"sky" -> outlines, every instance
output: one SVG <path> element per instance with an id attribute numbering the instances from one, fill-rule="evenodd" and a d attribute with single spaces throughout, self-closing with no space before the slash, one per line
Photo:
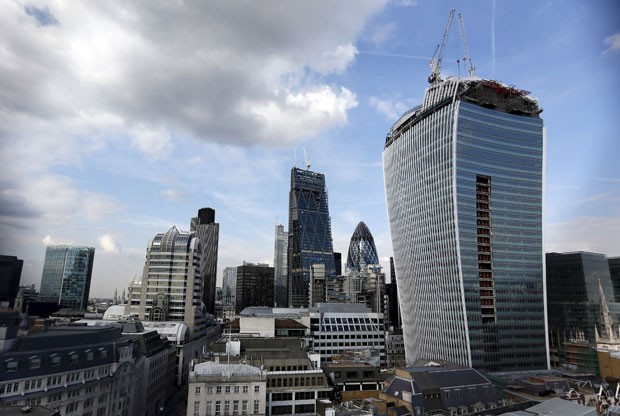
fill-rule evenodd
<path id="1" fill-rule="evenodd" d="M 186 230 L 200 207 L 213 207 L 220 225 L 218 271 L 247 262 L 273 263 L 275 224 L 288 222 L 288 193 L 292 166 L 305 167 L 304 149 L 314 171 L 326 174 L 334 249 L 346 255 L 351 236 L 359 220 L 368 224 L 385 269 L 392 253 L 383 183 L 382 154 L 386 133 L 403 112 L 421 102 L 430 72 L 428 62 L 441 39 L 451 7 L 463 16 L 471 61 L 479 77 L 494 79 L 530 91 L 540 102 L 547 131 L 544 235 L 546 251 L 592 251 L 620 257 L 620 4 L 616 1 L 466 0 L 201 1 L 7 1 L 0 3 L 0 254 L 23 258 L 22 283 L 39 285 L 47 244 L 89 245 L 96 248 L 90 296 L 111 297 L 141 275 L 149 239 L 173 226 Z M 455 16 L 443 57 L 442 76 L 466 76 L 458 23 Z"/>

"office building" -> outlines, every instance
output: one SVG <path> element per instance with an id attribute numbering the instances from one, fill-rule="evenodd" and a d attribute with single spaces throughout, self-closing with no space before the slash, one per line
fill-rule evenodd
<path id="1" fill-rule="evenodd" d="M 39 301 L 57 303 L 60 307 L 70 309 L 83 310 L 87 308 L 92 274 L 95 250 L 93 247 L 59 245 L 47 247 L 43 269 L 39 295 Z"/>
<path id="2" fill-rule="evenodd" d="M 195 365 L 190 373 L 188 395 L 187 416 L 200 416 L 241 414 L 250 415 L 266 415 L 266 373 L 259 368 L 250 365 L 239 363 L 230 364 L 210 362 L 204 362 Z"/>
<path id="3" fill-rule="evenodd" d="M 174 226 L 165 233 L 159 233 L 149 242 L 143 274 L 139 289 L 140 300 L 138 318 L 143 321 L 162 322 L 172 321 L 183 322 L 188 326 L 191 340 L 197 339 L 205 335 L 206 323 L 202 300 L 201 259 L 203 251 L 200 239 L 193 233 L 180 231 Z M 137 292 L 135 283 L 131 287 L 132 298 L 136 298 Z"/>
<path id="4" fill-rule="evenodd" d="M 288 306 L 288 287 L 287 283 L 288 277 L 288 264 L 287 260 L 288 248 L 288 234 L 283 225 L 277 224 L 275 227 L 274 263 L 274 282 L 275 286 L 274 291 L 274 299 L 277 307 L 284 307 Z"/>
<path id="5" fill-rule="evenodd" d="M 191 219 L 190 231 L 194 232 L 201 242 L 202 250 L 201 263 L 202 301 L 205 305 L 208 313 L 214 315 L 215 311 L 216 277 L 217 279 L 217 264 L 219 237 L 219 224 L 215 222 L 215 211 L 211 208 L 201 208 L 198 212 L 198 216 Z"/>
<path id="6" fill-rule="evenodd" d="M 351 238 L 348 252 L 347 263 L 347 269 L 350 271 L 356 271 L 361 272 L 365 270 L 367 265 L 378 265 L 379 261 L 377 251 L 372 234 L 364 222 L 362 221 L 357 226 Z"/>
<path id="7" fill-rule="evenodd" d="M 386 283 L 386 298 L 387 308 L 386 323 L 389 328 L 400 329 L 401 327 L 400 309 L 398 301 L 398 288 L 396 279 L 396 275 L 394 267 L 393 257 L 390 257 L 390 283 Z"/>
<path id="8" fill-rule="evenodd" d="M 309 305 L 309 291 L 310 267 L 314 264 L 324 264 L 326 276 L 335 276 L 335 265 L 326 187 L 324 175 L 308 170 L 293 168 L 291 172 L 291 187 L 289 195 L 289 216 L 288 267 L 288 278 L 289 307 L 305 307 Z"/>
<path id="9" fill-rule="evenodd" d="M 613 288 L 613 301 L 619 303 L 620 303 L 620 257 L 612 257 L 608 259 L 609 267 L 609 271 L 612 282 Z"/>
<path id="10" fill-rule="evenodd" d="M 546 253 L 547 282 L 547 300 L 549 312 L 549 338 L 552 366 L 571 370 L 596 374 L 599 368 L 596 351 L 596 335 L 608 336 L 602 317 L 604 311 L 602 306 L 611 308 L 611 313 L 618 312 L 619 303 L 605 302 L 600 293 L 608 293 L 611 301 L 613 289 L 608 260 L 604 254 L 583 252 L 572 253 Z M 612 317 L 617 322 L 618 314 Z"/>
<path id="11" fill-rule="evenodd" d="M 548 368 L 542 228 L 545 135 L 538 102 L 525 91 L 493 81 L 473 77 L 459 78 L 452 77 L 442 81 L 435 78 L 426 91 L 423 103 L 402 115 L 393 125 L 387 135 L 383 155 L 384 178 L 407 362 L 412 364 L 417 358 L 441 359 L 487 371 L 512 371 Z"/>
<path id="12" fill-rule="evenodd" d="M 236 295 L 237 267 L 226 267 L 223 272 L 222 289 L 222 304 L 235 306 Z"/>
<path id="13" fill-rule="evenodd" d="M 23 260 L 19 259 L 15 256 L 0 255 L 0 306 L 4 304 L 10 307 L 13 307 L 19 289 L 22 269 L 23 265 Z"/>
<path id="14" fill-rule="evenodd" d="M 0 354 L 0 375 L 0 406 L 13 405 L 24 407 L 41 405 L 60 410 L 61 415 L 106 416 L 121 416 L 142 415 L 136 408 L 136 404 L 141 402 L 143 390 L 139 388 L 144 380 L 144 358 L 134 340 L 123 335 L 120 327 L 71 327 L 52 327 L 45 331 L 39 331 L 17 339 L 11 350 Z"/>
<path id="15" fill-rule="evenodd" d="M 342 274 L 342 254 L 339 252 L 334 252 L 335 272 L 335 276 L 338 276 Z"/>
<path id="16" fill-rule="evenodd" d="M 251 306 L 272 306 L 274 303 L 274 268 L 266 264 L 256 264 L 244 262 L 242 266 L 237 267 L 236 299 L 235 308 L 238 314 L 245 308 Z"/>

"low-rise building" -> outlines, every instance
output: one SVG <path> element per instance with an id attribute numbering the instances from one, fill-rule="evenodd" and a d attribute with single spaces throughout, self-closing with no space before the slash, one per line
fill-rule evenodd
<path id="1" fill-rule="evenodd" d="M 402 407 L 407 409 L 410 415 L 415 416 L 434 414 L 463 415 L 497 407 L 499 403 L 492 383 L 477 370 L 445 362 L 437 362 L 418 360 L 416 366 L 402 369 L 396 369 L 395 375 L 386 380 L 384 390 L 378 397 L 384 401 L 394 403 L 395 407 Z"/>
<path id="2" fill-rule="evenodd" d="M 190 372 L 189 378 L 187 416 L 202 416 L 240 414 L 255 415 L 266 415 L 266 372 L 254 366 L 238 363 L 233 364 L 210 362 L 205 362 L 196 364 Z"/>

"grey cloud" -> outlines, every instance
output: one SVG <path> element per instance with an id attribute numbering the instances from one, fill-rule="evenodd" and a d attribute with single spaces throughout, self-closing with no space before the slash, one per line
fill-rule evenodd
<path id="1" fill-rule="evenodd" d="M 0 192 L 0 216 L 6 217 L 27 218 L 35 219 L 41 216 L 42 212 L 34 207 L 31 206 L 25 198 L 15 193 L 8 191 Z"/>
<path id="2" fill-rule="evenodd" d="M 165 126 L 171 129 L 179 129 L 209 141 L 243 145 L 263 144 L 284 146 L 297 139 L 311 137 L 327 129 L 346 124 L 348 110 L 357 105 L 355 94 L 324 77 L 344 71 L 355 59 L 355 41 L 368 19 L 385 4 L 374 1 L 274 2 L 190 2 L 182 7 L 172 2 L 105 2 L 59 3 L 54 7 L 54 15 L 48 10 L 29 8 L 29 14 L 48 23 L 54 20 L 64 23 L 43 34 L 21 21 L 15 9 L 0 18 L 0 36 L 6 40 L 9 63 L 0 69 L 0 105 L 12 112 L 45 119 L 76 117 L 80 113 L 110 113 L 120 116 L 127 125 Z"/>

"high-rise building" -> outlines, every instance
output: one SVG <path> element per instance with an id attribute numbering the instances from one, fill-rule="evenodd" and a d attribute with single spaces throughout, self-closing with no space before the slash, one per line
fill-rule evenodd
<path id="1" fill-rule="evenodd" d="M 284 230 L 284 226 L 278 223 L 275 227 L 274 265 L 274 279 L 275 283 L 274 294 L 275 302 L 277 307 L 288 307 L 288 290 L 287 286 L 288 272 L 287 256 L 288 238 L 288 233 Z"/>
<path id="2" fill-rule="evenodd" d="M 266 264 L 256 264 L 244 262 L 242 266 L 237 267 L 236 297 L 235 308 L 237 313 L 240 313 L 244 308 L 252 306 L 272 306 L 274 302 L 274 268 Z"/>
<path id="3" fill-rule="evenodd" d="M 398 299 L 398 288 L 396 280 L 396 275 L 394 265 L 393 257 L 390 257 L 390 283 L 386 283 L 387 309 L 388 313 L 386 318 L 387 326 L 396 329 L 400 329 L 401 327 L 400 309 Z"/>
<path id="4" fill-rule="evenodd" d="M 223 303 L 226 305 L 235 305 L 236 293 L 237 267 L 225 267 L 223 274 L 222 287 Z"/>
<path id="5" fill-rule="evenodd" d="M 612 299 L 613 289 L 608 260 L 604 254 L 583 252 L 572 253 L 546 253 L 546 266 L 549 339 L 552 367 L 567 368 L 582 372 L 599 373 L 596 350 L 596 334 L 607 336 L 601 317 L 602 313 L 601 305 L 608 307 L 606 302 L 602 302 L 601 292 L 609 294 L 608 301 Z M 618 303 L 609 303 L 613 311 L 618 312 Z"/>
<path id="6" fill-rule="evenodd" d="M 159 322 L 176 321 L 185 323 L 189 327 L 191 339 L 197 339 L 205 335 L 205 319 L 202 303 L 201 259 L 203 253 L 201 241 L 194 233 L 180 231 L 174 226 L 165 233 L 158 233 L 150 242 L 148 246 L 142 280 L 140 284 L 140 297 L 139 318 L 146 321 Z"/>
<path id="7" fill-rule="evenodd" d="M 407 361 L 410 366 L 418 358 L 441 359 L 487 371 L 509 371 L 548 368 L 545 286 L 542 229 L 545 135 L 538 102 L 525 91 L 493 81 L 472 77 L 435 81 L 426 91 L 423 103 L 405 113 L 394 123 L 386 137 L 383 160 L 388 216 L 391 232 Z"/>
<path id="8" fill-rule="evenodd" d="M 13 306 L 19 289 L 23 264 L 23 260 L 19 259 L 15 256 L 0 255 L 0 305 L 4 303 L 11 307 Z"/>
<path id="9" fill-rule="evenodd" d="M 612 281 L 613 289 L 614 294 L 613 299 L 614 302 L 620 302 L 620 257 L 612 257 L 608 259 L 610 276 Z"/>
<path id="10" fill-rule="evenodd" d="M 87 308 L 94 260 L 95 249 L 93 247 L 58 245 L 47 247 L 43 269 L 39 297 L 39 301 L 54 302 L 64 308 L 82 310 Z"/>
<path id="11" fill-rule="evenodd" d="M 203 250 L 201 260 L 202 300 L 207 308 L 207 312 L 211 314 L 215 314 L 215 299 L 217 271 L 217 264 L 219 237 L 219 224 L 215 222 L 215 210 L 211 208 L 201 208 L 198 212 L 198 216 L 191 219 L 190 231 L 194 232 L 201 241 Z"/>
<path id="12" fill-rule="evenodd" d="M 289 216 L 288 269 L 289 280 L 288 284 L 289 306 L 296 307 L 306 307 L 309 303 L 309 289 L 310 267 L 314 264 L 324 264 L 326 277 L 333 277 L 335 273 L 335 267 L 327 193 L 324 175 L 295 167 L 291 171 L 291 187 L 289 197 Z"/>
<path id="13" fill-rule="evenodd" d="M 359 272 L 365 270 L 367 265 L 378 265 L 379 263 L 377 251 L 372 234 L 364 222 L 362 220 L 357 226 L 351 238 L 348 252 L 347 263 L 347 269 Z"/>

